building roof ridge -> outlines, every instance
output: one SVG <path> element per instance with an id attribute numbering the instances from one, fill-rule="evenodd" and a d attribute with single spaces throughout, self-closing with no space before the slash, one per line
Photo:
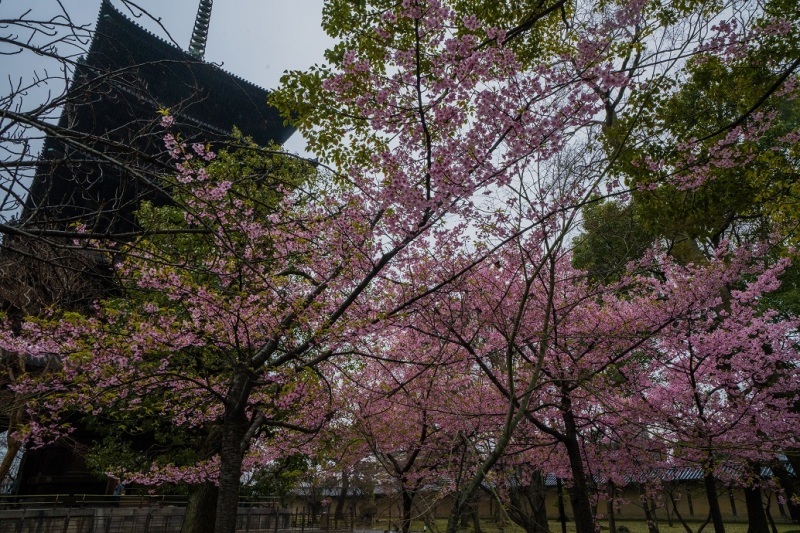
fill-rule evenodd
<path id="1" fill-rule="evenodd" d="M 251 81 L 222 67 L 221 63 L 210 62 L 203 59 L 195 57 L 188 51 L 183 49 L 175 43 L 151 31 L 129 17 L 114 5 L 112 0 L 101 0 L 101 8 L 98 14 L 96 28 L 99 26 L 100 20 L 103 15 L 106 8 L 111 10 L 113 14 L 134 26 L 140 31 L 181 53 L 187 62 L 198 64 L 203 64 L 216 69 L 237 81 L 269 93 L 270 89 L 257 84 Z M 95 44 L 95 39 L 92 39 L 89 51 Z"/>

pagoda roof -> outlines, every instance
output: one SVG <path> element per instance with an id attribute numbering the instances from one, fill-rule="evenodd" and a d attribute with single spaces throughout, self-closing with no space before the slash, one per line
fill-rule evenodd
<path id="1" fill-rule="evenodd" d="M 261 146 L 271 143 L 283 144 L 295 130 L 285 124 L 277 110 L 267 105 L 269 91 L 224 70 L 217 65 L 200 60 L 167 41 L 153 34 L 130 19 L 113 5 L 110 0 L 102 0 L 94 37 L 81 69 L 87 75 L 108 76 L 110 72 L 117 73 L 121 80 L 128 76 L 136 78 L 136 85 L 146 87 L 148 96 L 152 97 L 159 106 L 177 111 L 184 120 L 207 126 L 220 133 L 229 134 L 235 126 Z"/>
<path id="2" fill-rule="evenodd" d="M 87 53 L 76 66 L 55 135 L 48 134 L 23 213 L 23 218 L 32 217 L 41 222 L 63 226 L 79 221 L 98 231 L 113 229 L 124 232 L 135 228 L 134 211 L 143 198 L 159 203 L 168 201 L 159 190 L 158 174 L 174 170 L 170 155 L 164 145 L 165 130 L 159 123 L 159 112 L 166 108 L 175 119 L 173 129 L 186 142 L 209 143 L 216 148 L 229 139 L 235 127 L 260 146 L 284 143 L 295 130 L 285 124 L 278 111 L 267 103 L 269 91 L 221 69 L 218 65 L 203 61 L 143 28 L 120 11 L 108 0 L 102 0 L 94 36 Z"/>

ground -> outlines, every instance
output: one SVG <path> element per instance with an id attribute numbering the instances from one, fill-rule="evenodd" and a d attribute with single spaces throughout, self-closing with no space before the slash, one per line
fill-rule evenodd
<path id="1" fill-rule="evenodd" d="M 481 520 L 481 533 L 524 533 L 523 529 L 511 523 L 501 528 L 493 521 Z M 617 520 L 617 527 L 623 526 L 627 527 L 630 533 L 649 533 L 646 522 L 642 521 Z M 684 533 L 684 529 L 678 521 L 674 521 L 671 527 L 665 519 L 659 522 L 659 533 Z M 738 522 L 729 521 L 725 523 L 726 533 L 747 533 L 747 525 L 746 521 Z M 783 523 L 776 523 L 777 533 L 800 533 L 800 528 L 797 524 Z M 389 520 L 376 520 L 373 529 L 379 531 L 385 531 L 389 529 Z M 550 520 L 549 525 L 550 533 L 561 533 L 561 524 L 557 521 Z M 412 532 L 423 532 L 423 521 L 414 521 L 412 525 Z M 436 521 L 441 532 L 445 530 L 446 520 L 441 519 Z M 700 525 L 701 521 L 690 521 L 689 525 L 696 532 Z M 567 522 L 567 533 L 575 533 L 575 528 L 573 522 Z M 703 533 L 713 533 L 713 527 L 710 523 L 704 528 Z M 606 521 L 600 522 L 603 531 L 608 531 L 608 525 Z M 474 533 L 471 527 L 466 529 L 464 533 Z"/>

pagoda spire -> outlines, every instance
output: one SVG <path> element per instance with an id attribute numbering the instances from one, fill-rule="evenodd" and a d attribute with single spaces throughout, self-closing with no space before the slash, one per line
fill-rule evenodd
<path id="1" fill-rule="evenodd" d="M 189 49 L 189 53 L 196 58 L 202 60 L 204 56 L 211 14 L 213 0 L 201 0 L 198 9 L 195 23 Z"/>

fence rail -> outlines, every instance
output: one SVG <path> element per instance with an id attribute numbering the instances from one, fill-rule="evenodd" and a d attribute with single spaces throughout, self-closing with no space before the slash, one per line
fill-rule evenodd
<path id="1" fill-rule="evenodd" d="M 180 531 L 186 510 L 185 506 L 165 505 L 131 506 L 131 497 L 124 497 L 119 507 L 109 506 L 93 507 L 68 504 L 95 501 L 87 499 L 67 500 L 50 501 L 46 509 L 42 500 L 37 505 L 30 501 L 7 504 L 5 510 L 0 510 L 0 532 L 7 533 L 176 533 Z M 353 531 L 353 522 L 351 516 L 341 521 L 324 514 L 312 520 L 309 515 L 291 512 L 277 507 L 259 507 L 253 505 L 238 508 L 237 533 L 348 533 Z"/>
<path id="2" fill-rule="evenodd" d="M 0 495 L 0 509 L 26 509 L 31 508 L 46 509 L 58 507 L 110 507 L 114 506 L 129 507 L 163 507 L 167 506 L 186 507 L 188 502 L 186 496 L 176 495 L 159 495 L 143 493 L 129 493 L 122 496 L 90 494 L 55 494 L 33 495 Z M 280 502 L 275 498 L 240 498 L 240 505 L 261 508 L 280 509 Z"/>

